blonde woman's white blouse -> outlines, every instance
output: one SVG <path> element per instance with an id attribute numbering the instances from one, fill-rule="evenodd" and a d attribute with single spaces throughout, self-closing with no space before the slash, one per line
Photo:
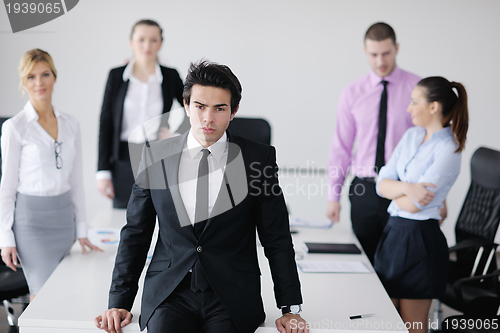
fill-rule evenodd
<path id="1" fill-rule="evenodd" d="M 2 127 L 1 146 L 2 168 L 2 176 L 0 184 L 0 247 L 16 247 L 12 226 L 14 221 L 15 202 L 17 193 L 36 196 L 55 196 L 70 191 L 74 208 L 77 238 L 87 238 L 87 232 L 85 220 L 81 136 L 78 121 L 72 116 L 58 112 L 54 107 L 54 112 L 57 119 L 58 133 L 57 141 L 60 145 L 59 156 L 63 162 L 59 170 L 56 165 L 56 141 L 44 129 L 38 122 L 38 115 L 29 100 L 22 111 L 15 116 L 5 121 Z"/>

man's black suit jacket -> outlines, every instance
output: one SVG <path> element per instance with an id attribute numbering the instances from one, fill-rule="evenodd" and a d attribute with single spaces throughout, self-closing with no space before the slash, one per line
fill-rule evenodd
<path id="1" fill-rule="evenodd" d="M 109 74 L 104 96 L 100 118 L 99 145 L 98 170 L 112 170 L 113 163 L 118 159 L 120 139 L 122 124 L 124 102 L 128 88 L 129 80 L 123 82 L 123 73 L 126 67 L 125 65 L 111 70 Z M 175 69 L 160 66 L 162 77 L 163 75 L 162 88 L 162 93 L 164 105 L 162 113 L 164 114 L 170 111 L 174 98 L 183 106 L 183 100 L 182 96 L 183 88 L 183 83 L 178 73 Z M 189 124 L 185 116 L 185 121 L 178 130 L 181 133 L 188 129 Z"/>
<path id="2" fill-rule="evenodd" d="M 228 312 L 240 332 L 253 332 L 265 319 L 261 295 L 259 266 L 256 248 L 256 229 L 270 264 L 277 306 L 302 304 L 300 286 L 289 227 L 288 215 L 281 189 L 278 184 L 276 159 L 274 147 L 260 144 L 227 132 L 230 144 L 226 171 L 229 187 L 234 190 L 238 181 L 228 170 L 230 162 L 238 156 L 242 157 L 248 194 L 235 206 L 219 215 L 210 218 L 201 236 L 198 240 L 191 225 L 182 227 L 180 220 L 185 218 L 186 213 L 178 203 L 182 202 L 177 184 L 180 156 L 188 134 L 150 144 L 151 151 L 144 153 L 154 159 L 140 175 L 134 185 L 127 211 L 127 224 L 123 227 L 109 295 L 109 308 L 120 308 L 131 309 L 138 287 L 138 282 L 150 245 L 157 215 L 159 224 L 159 233 L 154 254 L 146 274 L 143 293 L 140 326 L 144 330 L 155 309 L 171 294 L 198 258 L 212 288 Z M 229 193 L 223 181 L 221 193 Z M 220 193 L 214 210 L 219 203 Z M 234 198 L 238 197 L 238 193 L 233 193 Z"/>

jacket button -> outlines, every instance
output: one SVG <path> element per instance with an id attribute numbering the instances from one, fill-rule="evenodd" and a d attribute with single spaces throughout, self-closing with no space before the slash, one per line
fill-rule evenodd
<path id="1" fill-rule="evenodd" d="M 196 249 L 197 252 L 201 253 L 202 251 L 202 247 L 200 246 L 199 245 Z"/>

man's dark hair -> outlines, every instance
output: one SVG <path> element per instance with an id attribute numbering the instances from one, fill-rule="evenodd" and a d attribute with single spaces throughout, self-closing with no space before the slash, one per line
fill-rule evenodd
<path id="1" fill-rule="evenodd" d="M 385 40 L 389 38 L 393 41 L 394 44 L 396 44 L 396 37 L 395 32 L 391 26 L 383 22 L 378 22 L 369 27 L 367 31 L 366 32 L 364 40 L 369 39 L 375 41 L 381 41 Z"/>
<path id="2" fill-rule="evenodd" d="M 193 85 L 198 84 L 202 86 L 207 86 L 220 88 L 229 90 L 231 94 L 231 113 L 234 113 L 239 104 L 241 97 L 242 88 L 240 83 L 229 67 L 216 63 L 203 60 L 197 63 L 191 63 L 188 73 L 185 80 L 183 94 L 183 98 L 189 106 L 191 94 L 191 92 Z"/>

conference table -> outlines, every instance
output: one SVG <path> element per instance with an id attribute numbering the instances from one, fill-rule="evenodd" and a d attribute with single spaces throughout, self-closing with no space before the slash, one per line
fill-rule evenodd
<path id="1" fill-rule="evenodd" d="M 363 262 L 368 269 L 369 273 L 305 273 L 299 269 L 303 298 L 303 311 L 300 315 L 307 320 L 311 332 L 397 332 L 408 332 L 364 253 L 360 255 L 346 254 L 307 254 L 302 247 L 303 242 L 334 242 L 359 244 L 351 229 L 346 226 L 340 228 L 334 226 L 328 229 L 296 228 L 292 235 L 298 263 L 335 261 L 336 262 Z M 63 259 L 36 297 L 19 319 L 20 333 L 63 333 L 75 332 L 82 333 L 99 332 L 93 322 L 95 317 L 107 309 L 107 299 L 117 246 L 116 239 L 109 239 L 98 245 L 105 251 L 82 254 L 79 244 L 75 243 L 69 255 Z M 259 261 L 262 274 L 262 294 L 267 320 L 258 328 L 257 333 L 277 332 L 274 322 L 282 313 L 276 308 L 269 266 L 262 247 L 258 245 Z M 102 230 L 119 230 L 126 222 L 125 210 L 106 209 L 98 212 L 90 224 L 91 228 Z M 138 322 L 140 311 L 140 305 L 145 268 L 139 283 L 139 291 L 132 309 L 133 319 L 131 324 L 123 328 L 123 332 L 140 332 Z M 354 315 L 365 315 L 367 318 L 349 319 Z"/>

